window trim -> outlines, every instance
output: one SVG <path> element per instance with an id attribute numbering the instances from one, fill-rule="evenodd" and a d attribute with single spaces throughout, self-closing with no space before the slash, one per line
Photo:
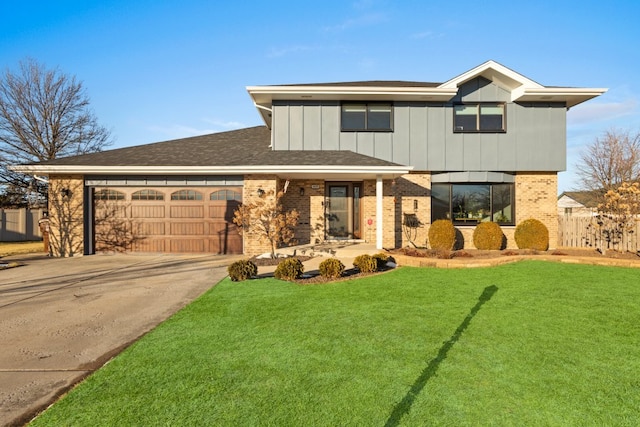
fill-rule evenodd
<path id="1" fill-rule="evenodd" d="M 242 193 L 238 191 L 227 189 L 222 189 L 211 192 L 209 196 L 210 201 L 233 201 L 242 202 Z M 224 194 L 225 198 L 221 198 L 217 197 L 218 196 Z M 217 198 L 213 198 L 215 194 Z"/>
<path id="2" fill-rule="evenodd" d="M 157 190 L 153 189 L 142 189 L 138 190 L 131 194 L 131 201 L 164 201 L 165 194 Z"/>
<path id="3" fill-rule="evenodd" d="M 195 190 L 188 189 L 181 189 L 183 190 L 178 190 L 171 193 L 170 198 L 171 201 L 203 201 L 203 193 L 199 191 Z"/>
<path id="4" fill-rule="evenodd" d="M 342 132 L 393 132 L 394 106 L 393 102 L 362 102 L 354 101 L 352 102 L 343 102 L 340 106 L 340 126 Z M 365 124 L 363 128 L 345 128 L 344 111 L 345 106 L 363 106 L 365 109 Z M 369 116 L 371 107 L 378 107 L 381 106 L 389 106 L 389 128 L 369 128 Z"/>
<path id="5" fill-rule="evenodd" d="M 502 102 L 474 102 L 470 103 L 459 103 L 453 104 L 452 113 L 453 111 L 453 133 L 506 133 L 507 129 L 506 125 L 507 119 L 507 112 L 506 103 Z M 502 108 L 502 129 L 480 129 L 482 113 L 482 106 L 498 106 Z M 476 120 L 476 128 L 468 130 L 460 129 L 456 125 L 456 108 L 461 106 L 477 107 Z"/>
<path id="6" fill-rule="evenodd" d="M 94 191 L 94 200 L 109 201 L 119 201 L 126 200 L 126 193 L 110 188 L 105 188 Z"/>
<path id="7" fill-rule="evenodd" d="M 444 186 L 448 186 L 449 194 L 448 200 L 449 206 L 446 218 L 451 220 L 455 226 L 476 226 L 481 222 L 480 218 L 473 217 L 468 220 L 455 220 L 453 212 L 453 186 L 457 185 L 461 186 L 466 185 L 489 185 L 489 207 L 491 219 L 492 222 L 496 222 L 501 226 L 516 226 L 516 192 L 515 183 L 497 182 L 449 182 L 447 183 L 432 183 L 432 190 L 434 185 Z M 511 221 L 501 222 L 496 221 L 496 215 L 500 212 L 494 211 L 494 187 L 500 185 L 509 185 L 511 190 L 510 192 L 511 198 L 510 204 L 511 208 Z M 434 200 L 432 195 L 431 206 L 431 222 L 442 218 L 435 218 L 433 204 Z"/>

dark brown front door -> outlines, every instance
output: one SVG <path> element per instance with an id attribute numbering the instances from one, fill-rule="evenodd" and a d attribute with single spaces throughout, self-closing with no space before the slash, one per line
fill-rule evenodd
<path id="1" fill-rule="evenodd" d="M 325 213 L 326 223 L 326 235 L 327 239 L 357 239 L 361 238 L 361 198 L 362 188 L 360 183 L 328 183 L 326 187 Z"/>

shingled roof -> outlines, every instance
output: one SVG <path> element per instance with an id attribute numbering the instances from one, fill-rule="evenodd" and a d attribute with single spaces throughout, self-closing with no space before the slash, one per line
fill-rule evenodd
<path id="1" fill-rule="evenodd" d="M 41 167 L 54 166 L 174 166 L 188 167 L 209 166 L 268 166 L 307 165 L 368 166 L 401 166 L 401 165 L 348 151 L 275 151 L 270 148 L 271 134 L 266 125 L 248 128 L 199 136 L 111 150 L 57 159 L 33 164 Z"/>

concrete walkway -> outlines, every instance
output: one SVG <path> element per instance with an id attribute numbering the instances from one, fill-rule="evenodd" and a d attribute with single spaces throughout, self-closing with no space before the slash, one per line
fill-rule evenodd
<path id="1" fill-rule="evenodd" d="M 124 348 L 202 294 L 227 275 L 226 265 L 240 257 L 201 255 L 119 255 L 97 255 L 64 259 L 39 256 L 3 258 L 3 261 L 19 261 L 24 266 L 0 270 L 0 339 L 2 346 L 0 353 L 0 425 L 22 425 L 70 387 L 95 370 Z"/>

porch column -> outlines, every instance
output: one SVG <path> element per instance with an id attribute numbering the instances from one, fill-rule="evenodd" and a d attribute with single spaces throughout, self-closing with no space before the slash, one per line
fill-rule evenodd
<path id="1" fill-rule="evenodd" d="M 381 175 L 377 175 L 376 178 L 376 249 L 383 250 L 383 181 Z"/>

